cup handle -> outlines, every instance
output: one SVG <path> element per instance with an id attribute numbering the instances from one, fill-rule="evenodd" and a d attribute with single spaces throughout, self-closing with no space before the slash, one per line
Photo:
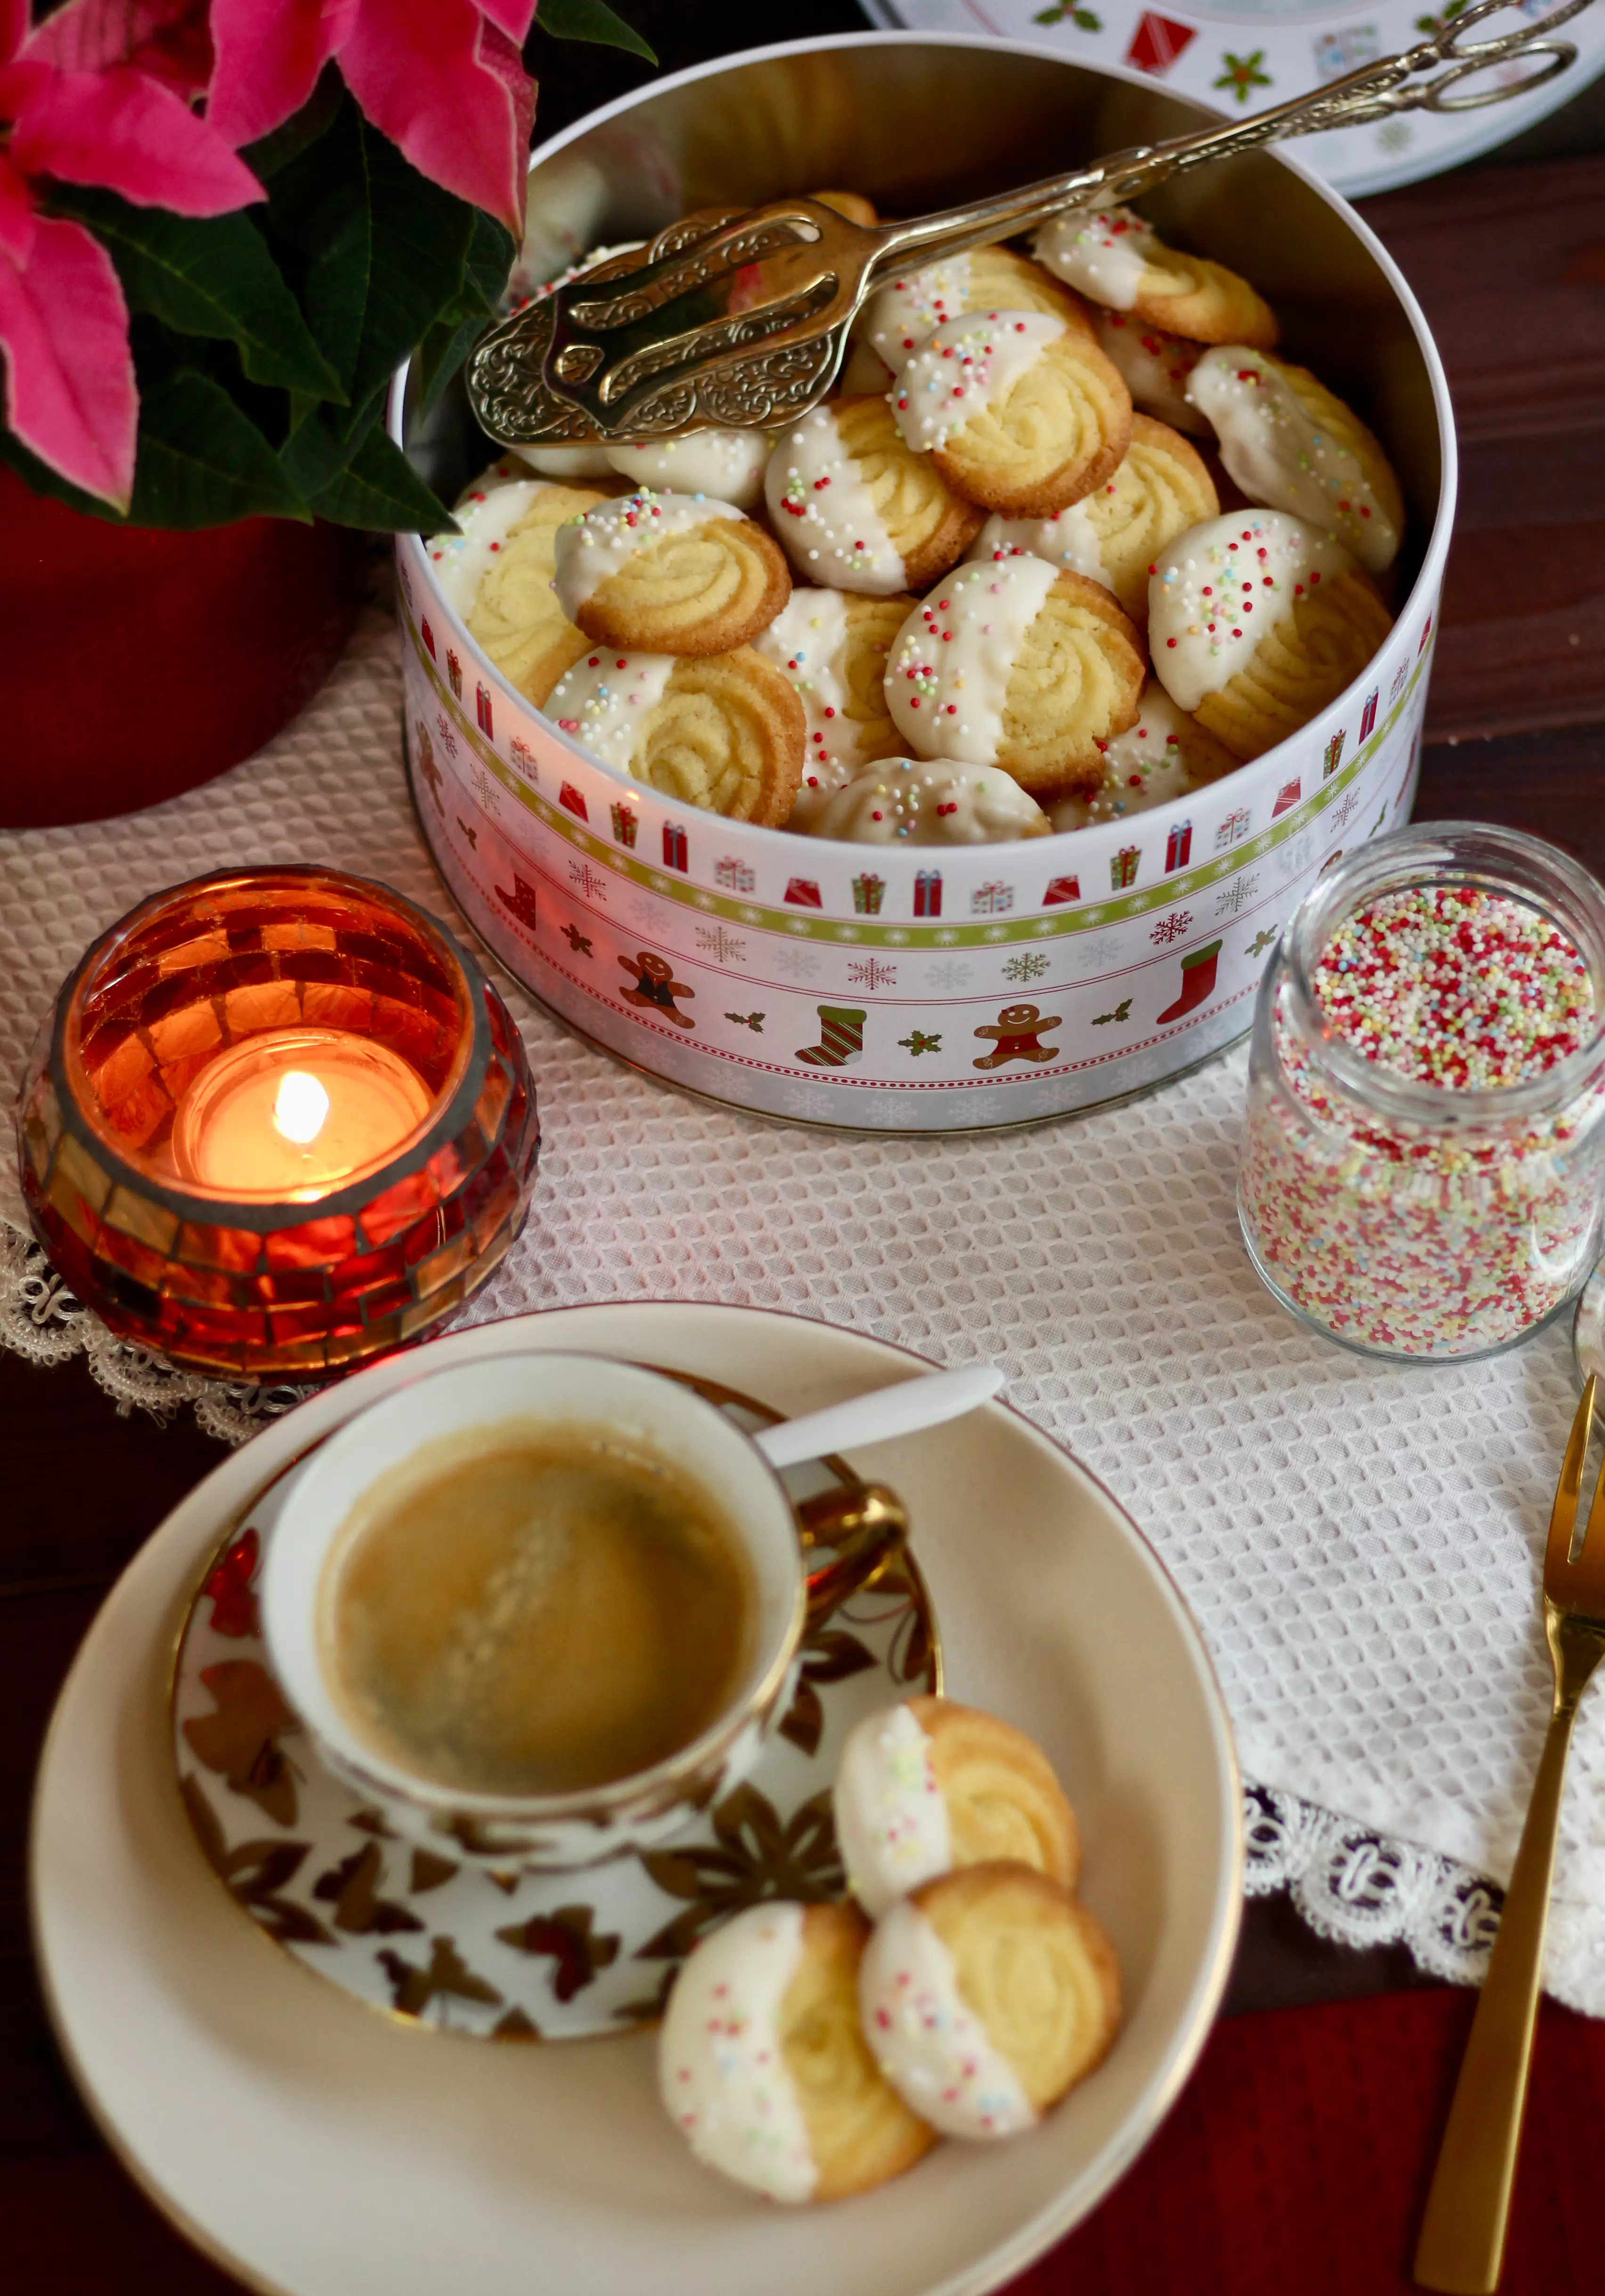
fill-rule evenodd
<path id="1" fill-rule="evenodd" d="M 897 1494 L 882 1484 L 856 1484 L 833 1488 L 798 1503 L 795 1509 L 799 1541 L 807 1555 L 819 1546 L 836 1550 L 831 1561 L 810 1566 L 807 1579 L 807 1623 L 811 1628 L 848 1596 L 865 1587 L 902 1547 L 910 1530 L 907 1513 Z"/>

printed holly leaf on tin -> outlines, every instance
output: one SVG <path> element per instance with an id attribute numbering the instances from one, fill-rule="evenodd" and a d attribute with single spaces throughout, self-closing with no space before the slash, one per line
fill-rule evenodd
<path id="1" fill-rule="evenodd" d="M 313 1896 L 321 1901 L 333 1901 L 335 1907 L 335 1927 L 353 1934 L 387 1934 L 423 1930 L 425 1923 L 402 1906 L 380 1896 L 385 1871 L 382 1853 L 376 1842 L 371 1842 L 319 1876 L 313 1888 Z"/>
<path id="2" fill-rule="evenodd" d="M 201 1671 L 201 1681 L 217 1703 L 213 1715 L 189 1718 L 183 1725 L 184 1735 L 201 1761 L 209 1769 L 222 1774 L 232 1790 L 250 1799 L 280 1825 L 290 1826 L 297 1821 L 298 1801 L 294 1770 L 276 1742 L 279 1733 L 298 1724 L 266 1668 L 252 1660 L 223 1660 Z"/>
<path id="3" fill-rule="evenodd" d="M 551 1956 L 557 1964 L 549 1979 L 555 1999 L 565 2004 L 594 1981 L 598 1972 L 616 1960 L 621 1940 L 617 1933 L 593 1932 L 594 1909 L 586 1905 L 561 1906 L 548 1915 L 537 1915 L 495 1932 L 499 1940 L 530 1956 Z"/>
<path id="4" fill-rule="evenodd" d="M 488 2005 L 499 2005 L 504 1996 L 467 1967 L 450 1936 L 442 1935 L 433 1938 L 430 1963 L 422 1969 L 389 1948 L 376 1956 L 390 1982 L 393 2006 L 402 2014 L 419 2018 L 431 2002 L 455 1997 Z M 443 2013 L 440 2023 L 448 2021 Z"/>
<path id="5" fill-rule="evenodd" d="M 823 1726 L 823 1710 L 818 1687 L 847 1679 L 876 1666 L 874 1656 L 856 1636 L 839 1629 L 829 1628 L 810 1634 L 803 1646 L 802 1662 L 791 1705 L 780 1726 L 781 1734 L 811 1759 L 817 1751 Z"/>
<path id="6" fill-rule="evenodd" d="M 643 1854 L 642 1862 L 653 1881 L 668 1895 L 687 1901 L 685 1908 L 636 1952 L 637 1959 L 678 1958 L 688 1953 L 703 1933 L 747 1906 L 773 1899 L 829 1902 L 843 1895 L 845 1881 L 835 1836 L 828 1788 L 807 1800 L 782 1824 L 772 1803 L 751 1784 L 743 1784 L 719 1804 L 712 1815 L 716 1843 Z"/>
<path id="7" fill-rule="evenodd" d="M 277 1839 L 256 1839 L 227 1849 L 224 1833 L 200 1779 L 188 1774 L 179 1781 L 181 1795 L 203 1856 L 242 1909 L 272 1938 L 284 1944 L 334 1944 L 339 1942 L 314 1915 L 281 1894 L 307 1856 L 310 1844 Z"/>

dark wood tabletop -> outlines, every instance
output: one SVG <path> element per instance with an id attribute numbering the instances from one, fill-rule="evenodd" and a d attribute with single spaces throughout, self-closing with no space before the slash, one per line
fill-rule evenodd
<path id="1" fill-rule="evenodd" d="M 1366 203 L 1363 211 L 1399 261 L 1424 305 L 1451 376 L 1463 455 L 1461 506 L 1441 615 L 1417 817 L 1486 819 L 1518 825 L 1565 847 L 1605 876 L 1605 169 L 1598 97 L 1588 97 L 1536 137 L 1539 156 L 1511 155 Z M 78 1361 L 45 1370 L 0 1352 L 0 2280 L 32 2296 L 219 2291 L 233 2284 L 200 2259 L 151 2210 L 114 2164 L 75 2095 L 53 2042 L 33 1974 L 26 1911 L 25 1828 L 37 1752 L 60 1684 L 98 1603 L 139 1544 L 222 1455 L 186 1414 L 165 1427 L 144 1414 L 121 1417 Z M 1316 2030 L 1315 2004 L 1424 1984 L 1402 1948 L 1357 1955 L 1321 1942 L 1282 1898 L 1250 1905 L 1227 2013 L 1301 2010 L 1295 2030 Z M 647 76 L 631 59 L 539 41 L 545 130 Z M 725 4 L 685 10 L 665 0 L 624 5 L 674 65 L 752 42 L 751 17 Z M 862 27 L 852 0 L 800 0 L 766 13 L 765 37 Z M 1130 2281 L 1134 2296 L 1163 2296 L 1183 2283 Z"/>

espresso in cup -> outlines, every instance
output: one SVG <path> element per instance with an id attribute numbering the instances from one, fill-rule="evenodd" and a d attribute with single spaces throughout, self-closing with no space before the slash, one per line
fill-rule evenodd
<path id="1" fill-rule="evenodd" d="M 522 1797 L 563 1794 L 609 1784 L 651 1768 L 694 1742 L 727 1709 L 753 1659 L 757 1629 L 757 1588 L 746 1543 L 717 1498 L 684 1466 L 604 1425 L 536 1421 L 472 1429 L 427 1445 L 367 1489 L 332 1541 L 318 1584 L 315 1638 L 323 1677 L 346 1728 L 380 1759 L 424 1782 L 471 1794 Z"/>

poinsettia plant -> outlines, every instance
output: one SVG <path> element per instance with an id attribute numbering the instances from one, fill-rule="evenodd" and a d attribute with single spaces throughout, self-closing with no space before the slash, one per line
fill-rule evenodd
<path id="1" fill-rule="evenodd" d="M 0 347 L 5 374 L 0 455 L 29 485 L 102 516 L 148 526 L 202 528 L 261 513 L 438 532 L 450 519 L 386 435 L 381 418 L 389 376 L 411 354 L 432 400 L 495 309 L 517 249 L 536 89 L 520 56 L 537 0 L 69 0 L 48 13 L 28 0 L 0 0 Z M 543 0 L 543 29 L 650 51 L 601 0 Z"/>

